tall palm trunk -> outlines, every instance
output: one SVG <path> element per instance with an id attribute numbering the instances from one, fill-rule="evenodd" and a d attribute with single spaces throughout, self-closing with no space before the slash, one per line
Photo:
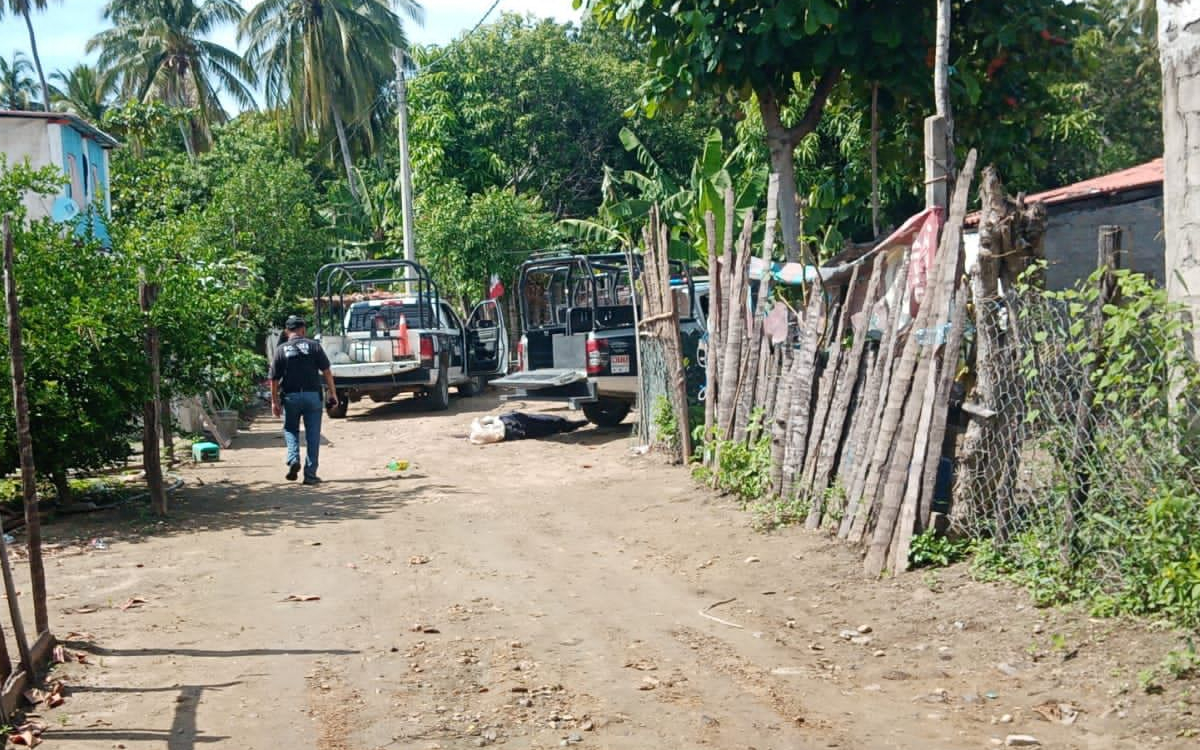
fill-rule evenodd
<path id="1" fill-rule="evenodd" d="M 37 46 L 36 40 L 28 5 L 23 12 L 23 14 L 29 34 L 32 56 L 41 86 L 43 109 L 48 112 L 50 108 L 50 89 L 47 83 Z"/>
<path id="2" fill-rule="evenodd" d="M 347 175 L 348 185 L 351 193 L 356 200 L 362 200 L 356 181 L 345 127 L 339 112 L 335 106 L 332 111 L 335 127 L 337 133 L 341 155 Z"/>

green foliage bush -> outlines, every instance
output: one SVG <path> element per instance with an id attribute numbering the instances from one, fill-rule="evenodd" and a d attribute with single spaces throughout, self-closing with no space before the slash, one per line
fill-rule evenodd
<path id="1" fill-rule="evenodd" d="M 14 270 L 21 306 L 26 378 L 35 455 L 39 470 L 64 487 L 68 468 L 95 468 L 128 455 L 135 414 L 145 397 L 145 361 L 141 345 L 136 272 L 118 256 L 105 253 L 97 243 L 79 240 L 48 220 L 27 222 L 20 198 L 26 193 L 47 194 L 59 191 L 62 177 L 56 169 L 33 170 L 23 163 L 9 167 L 0 153 L 0 213 L 14 213 Z M 18 465 L 7 332 L 0 343 L 0 371 L 4 380 L 0 391 L 0 473 L 8 473 Z"/>
<path id="2" fill-rule="evenodd" d="M 694 468 L 694 476 L 700 481 L 711 483 L 715 480 L 715 486 L 724 492 L 734 495 L 744 504 L 754 502 L 767 495 L 770 489 L 771 449 L 770 434 L 761 429 L 763 415 L 760 408 L 751 417 L 748 430 L 753 437 L 748 443 L 721 439 L 714 433 L 706 434 L 702 423 L 693 432 L 704 456 L 717 455 L 717 463 L 714 469 L 702 464 Z"/>
<path id="3" fill-rule="evenodd" d="M 469 196 L 457 182 L 429 186 L 421 196 L 417 225 L 420 258 L 434 273 L 447 300 L 460 302 L 464 308 L 485 295 L 490 275 L 496 273 L 507 283 L 513 279 L 519 266 L 531 253 L 555 244 L 558 237 L 557 229 L 536 198 L 523 196 L 510 189 L 491 188 Z"/>
<path id="4" fill-rule="evenodd" d="M 250 267 L 263 283 L 257 289 L 266 296 L 254 302 L 257 327 L 279 322 L 296 309 L 297 301 L 312 296 L 313 277 L 317 268 L 330 257 L 327 223 L 318 210 L 323 200 L 307 163 L 292 154 L 274 122 L 260 115 L 246 114 L 215 131 L 213 148 L 193 159 L 184 152 L 174 125 L 182 115 L 161 105 L 139 105 L 135 102 L 110 113 L 109 118 L 122 123 L 140 138 L 141 150 L 121 149 L 113 155 L 112 182 L 114 223 L 131 235 L 151 237 L 183 234 L 178 244 L 194 254 L 211 252 Z"/>
<path id="5" fill-rule="evenodd" d="M 1095 327 L 1099 279 L 1096 275 L 1073 290 L 1041 293 L 1046 301 L 1066 311 L 1062 324 L 1046 325 L 1024 307 L 1018 320 L 1031 340 L 1020 368 L 1028 392 L 1025 418 L 1035 449 L 1052 460 L 1042 483 L 1044 494 L 1024 505 L 1019 523 L 1007 541 L 990 541 L 979 549 L 976 567 L 986 574 L 1008 576 L 1029 587 L 1040 602 L 1086 600 L 1102 614 L 1163 615 L 1183 625 L 1200 625 L 1200 462 L 1196 455 L 1195 428 L 1200 388 L 1200 366 L 1192 359 L 1183 308 L 1167 301 L 1166 292 L 1142 276 L 1121 270 L 1115 274 L 1115 296 L 1103 309 L 1103 327 Z M 1071 367 L 1092 366 L 1091 444 L 1083 454 L 1076 454 L 1075 395 L 1065 393 L 1066 407 L 1048 409 L 1039 375 L 1049 367 Z M 1086 501 L 1078 511 L 1075 535 L 1064 536 L 1063 517 L 1080 479 L 1086 480 Z"/>

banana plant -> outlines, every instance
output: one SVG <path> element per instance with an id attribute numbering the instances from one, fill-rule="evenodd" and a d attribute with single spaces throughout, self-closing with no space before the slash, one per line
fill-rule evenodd
<path id="1" fill-rule="evenodd" d="M 623 146 L 635 156 L 644 172 L 630 170 L 619 173 L 605 166 L 602 183 L 602 203 L 595 218 L 587 220 L 566 219 L 562 223 L 570 233 L 587 241 L 627 249 L 638 248 L 651 206 L 657 205 L 670 231 L 670 252 L 672 256 L 700 267 L 707 266 L 705 215 L 710 211 L 715 219 L 718 238 L 724 235 L 725 191 L 733 189 L 735 197 L 735 220 L 739 226 L 748 212 L 762 203 L 767 179 L 766 167 L 747 169 L 735 175 L 733 168 L 743 155 L 743 146 L 739 144 L 726 155 L 723 135 L 716 128 L 706 136 L 701 154 L 694 162 L 687 180 L 677 179 L 661 166 L 643 142 L 630 129 L 624 128 L 619 132 Z"/>

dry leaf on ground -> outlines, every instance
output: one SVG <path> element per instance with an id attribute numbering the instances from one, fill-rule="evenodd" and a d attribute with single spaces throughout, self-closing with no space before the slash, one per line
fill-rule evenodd
<path id="1" fill-rule="evenodd" d="M 119 607 L 122 611 L 126 611 L 130 609 L 137 608 L 146 603 L 147 603 L 147 600 L 141 597 L 132 597 Z"/>
<path id="2" fill-rule="evenodd" d="M 410 565 L 422 565 L 426 564 L 430 562 L 430 557 L 423 555 L 415 555 L 410 557 L 408 561 Z"/>
<path id="3" fill-rule="evenodd" d="M 286 597 L 283 601 L 288 602 L 307 602 L 320 600 L 320 596 L 314 595 L 301 595 L 293 594 Z"/>

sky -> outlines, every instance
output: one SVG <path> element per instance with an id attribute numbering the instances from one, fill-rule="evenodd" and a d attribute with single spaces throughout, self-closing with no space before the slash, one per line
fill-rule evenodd
<path id="1" fill-rule="evenodd" d="M 92 61 L 95 57 L 85 54 L 86 41 L 108 25 L 101 19 L 105 0 L 52 0 L 46 11 L 34 14 L 33 23 L 44 68 L 48 76 L 56 70 L 69 68 L 79 61 Z M 445 44 L 475 25 L 495 0 L 424 0 L 425 22 L 423 28 L 406 21 L 406 29 L 412 42 L 419 44 Z M 494 20 L 503 12 L 529 13 L 562 21 L 578 21 L 581 12 L 573 9 L 571 0 L 501 0 L 488 20 Z M 16 49 L 29 55 L 29 39 L 23 19 L 8 12 L 0 23 L 0 56 L 10 57 Z M 233 49 L 237 47 L 235 29 L 231 26 L 213 34 L 214 40 Z M 259 0 L 240 0 L 246 8 L 255 5 Z"/>

